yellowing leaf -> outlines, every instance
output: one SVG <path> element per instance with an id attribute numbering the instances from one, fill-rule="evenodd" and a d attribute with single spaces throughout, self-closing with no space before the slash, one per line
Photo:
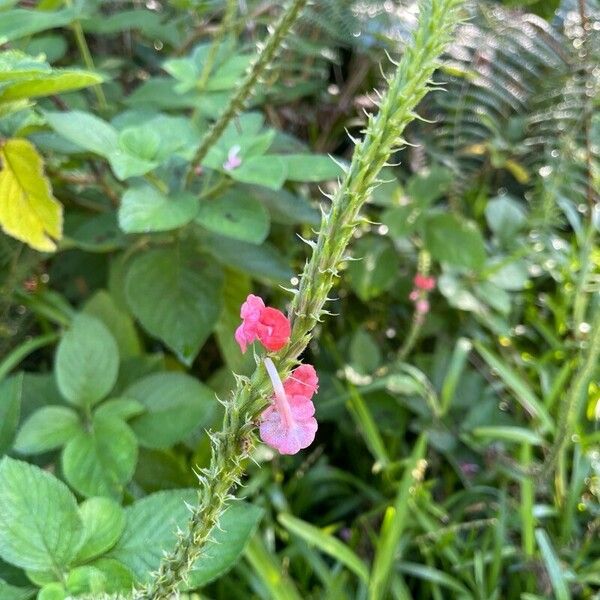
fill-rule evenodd
<path id="1" fill-rule="evenodd" d="M 40 251 L 54 251 L 56 247 L 55 240 L 60 240 L 62 236 L 62 205 L 53 197 L 51 186 L 43 171 L 43 160 L 31 143 L 24 139 L 14 138 L 7 141 L 0 149 L 1 168 L 0 173 L 0 225 L 5 233 L 26 243 L 33 248 Z"/>

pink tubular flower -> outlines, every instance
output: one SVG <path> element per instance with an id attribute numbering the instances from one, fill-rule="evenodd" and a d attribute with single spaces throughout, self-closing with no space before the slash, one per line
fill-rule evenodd
<path id="1" fill-rule="evenodd" d="M 289 340 L 291 329 L 290 323 L 286 316 L 279 310 L 266 306 L 260 297 L 250 294 L 242 305 L 240 315 L 243 321 L 235 333 L 235 338 L 244 353 L 249 345 L 257 339 L 269 350 L 274 351 L 280 350 Z"/>
<path id="2" fill-rule="evenodd" d="M 230 148 L 227 158 L 223 165 L 223 169 L 227 171 L 231 171 L 237 168 L 242 165 L 242 160 L 239 154 L 241 149 L 239 145 L 235 145 Z"/>
<path id="3" fill-rule="evenodd" d="M 433 290 L 436 284 L 436 281 L 434 277 L 430 277 L 417 273 L 415 276 L 413 281 L 416 288 L 427 291 Z"/>
<path id="4" fill-rule="evenodd" d="M 271 359 L 265 358 L 264 363 L 274 388 L 274 403 L 262 413 L 259 430 L 261 439 L 267 444 L 277 450 L 282 454 L 295 454 L 300 450 L 309 446 L 314 440 L 318 425 L 314 416 L 315 408 L 311 399 L 318 388 L 318 378 L 314 368 L 310 365 L 303 365 L 294 370 L 289 378 L 283 384 Z"/>

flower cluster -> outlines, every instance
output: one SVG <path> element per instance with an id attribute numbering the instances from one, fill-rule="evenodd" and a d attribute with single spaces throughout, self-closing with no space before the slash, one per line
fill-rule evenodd
<path id="1" fill-rule="evenodd" d="M 241 307 L 240 315 L 243 321 L 235 333 L 235 339 L 240 346 L 242 353 L 246 351 L 247 346 L 257 340 L 270 351 L 278 351 L 288 343 L 291 331 L 290 323 L 286 316 L 279 310 L 265 306 L 264 302 L 260 297 L 250 294 Z"/>
<path id="2" fill-rule="evenodd" d="M 434 277 L 424 275 L 420 273 L 417 273 L 413 280 L 414 287 L 409 296 L 410 300 L 414 302 L 417 315 L 421 318 L 429 312 L 430 305 L 428 299 L 428 293 L 434 289 L 436 284 L 436 281 Z"/>
<path id="3" fill-rule="evenodd" d="M 273 386 L 273 402 L 261 415 L 259 429 L 261 439 L 282 454 L 295 454 L 300 450 L 309 446 L 314 440 L 318 425 L 314 416 L 315 408 L 312 399 L 318 388 L 318 378 L 313 365 L 305 364 L 297 367 L 286 381 L 282 383 L 273 361 L 267 357 L 264 364 Z M 260 297 L 250 294 L 242 305 L 240 313 L 242 323 L 235 332 L 235 338 L 244 353 L 248 345 L 257 340 L 268 350 L 277 351 L 284 347 L 289 341 L 291 330 L 290 322 L 281 311 L 266 306 Z"/>

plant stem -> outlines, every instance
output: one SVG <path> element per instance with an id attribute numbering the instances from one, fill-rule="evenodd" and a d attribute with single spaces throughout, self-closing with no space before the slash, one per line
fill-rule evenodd
<path id="1" fill-rule="evenodd" d="M 199 90 L 203 90 L 211 73 L 221 44 L 224 38 L 236 16 L 237 0 L 228 0 L 223 18 L 210 46 L 197 86 Z"/>
<path id="2" fill-rule="evenodd" d="M 379 115 L 369 116 L 364 140 L 357 144 L 351 164 L 337 192 L 332 198 L 332 209 L 323 215 L 317 242 L 310 242 L 314 252 L 304 269 L 292 306 L 293 325 L 290 343 L 281 352 L 270 355 L 278 365 L 279 375 L 285 378 L 296 364 L 310 339 L 313 328 L 325 312 L 323 308 L 335 279 L 347 245 L 358 222 L 358 214 L 377 182 L 378 173 L 387 162 L 393 150 L 401 143 L 401 134 L 408 123 L 416 117 L 414 110 L 429 88 L 438 57 L 443 50 L 459 17 L 457 9 L 462 0 L 427 0 L 421 4 L 421 18 L 410 48 L 406 51 L 393 76 L 386 78 L 390 89 L 381 99 Z M 165 556 L 148 587 L 133 594 L 139 600 L 165 600 L 175 597 L 180 586 L 201 554 L 244 472 L 244 463 L 252 444 L 255 419 L 269 402 L 271 387 L 260 356 L 252 378 L 237 376 L 237 387 L 225 404 L 225 413 L 222 431 L 211 434 L 212 453 L 209 467 L 201 471 L 198 504 L 194 507 L 186 531 L 180 534 L 174 550 Z M 209 142 L 203 142 L 195 160 L 198 165 L 209 147 L 244 101 L 256 80 L 274 53 L 306 0 L 295 0 L 285 14 L 263 50 L 263 55 L 269 47 L 269 59 L 258 58 L 252 71 L 240 88 L 246 90 L 243 94 L 238 92 L 218 124 L 208 135 Z"/>
<path id="3" fill-rule="evenodd" d="M 51 344 L 58 340 L 60 336 L 56 333 L 50 333 L 27 340 L 18 346 L 0 362 L 0 381 L 2 381 L 8 374 L 15 367 L 26 357 L 33 352 L 43 347 Z"/>
<path id="4" fill-rule="evenodd" d="M 186 184 L 189 185 L 194 176 L 194 169 L 201 165 L 211 147 L 216 143 L 227 126 L 237 114 L 244 110 L 247 102 L 253 93 L 257 83 L 277 55 L 282 46 L 284 40 L 293 25 L 301 13 L 308 0 L 293 0 L 285 11 L 269 36 L 263 48 L 252 65 L 223 112 L 204 136 L 196 153 L 190 164 L 186 177 Z"/>
<path id="5" fill-rule="evenodd" d="M 75 20 L 71 26 L 79 52 L 87 69 L 91 70 L 95 70 L 95 65 L 85 38 L 85 36 L 79 20 Z M 94 93 L 101 111 L 105 112 L 108 108 L 107 101 L 100 83 L 93 86 Z M 66 5 L 68 6 L 72 6 L 72 0 L 67 0 Z"/>

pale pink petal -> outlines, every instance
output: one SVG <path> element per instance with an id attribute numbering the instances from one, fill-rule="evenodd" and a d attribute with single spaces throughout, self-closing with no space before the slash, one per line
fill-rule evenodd
<path id="1" fill-rule="evenodd" d="M 240 315 L 242 319 L 247 320 L 258 322 L 260 318 L 261 312 L 265 307 L 264 301 L 258 296 L 251 294 L 249 294 L 245 302 L 241 305 Z"/>

